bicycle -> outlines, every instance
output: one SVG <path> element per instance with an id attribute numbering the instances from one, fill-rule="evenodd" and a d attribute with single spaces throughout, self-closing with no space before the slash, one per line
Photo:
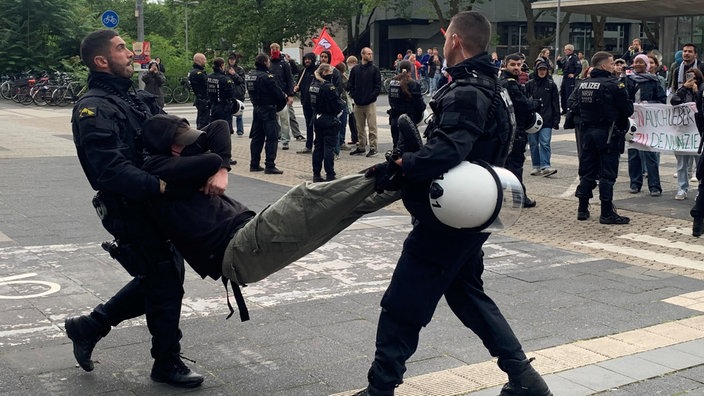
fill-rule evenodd
<path id="1" fill-rule="evenodd" d="M 190 83 L 187 77 L 179 77 L 179 86 L 173 88 L 172 96 L 175 103 L 185 103 L 191 99 L 191 88 Z"/>
<path id="2" fill-rule="evenodd" d="M 64 106 L 70 103 L 75 103 L 87 90 L 87 84 L 85 85 L 78 82 L 69 81 L 66 85 L 62 85 L 53 91 L 52 95 L 51 104 L 59 106 Z"/>
<path id="3" fill-rule="evenodd" d="M 165 104 L 169 104 L 173 103 L 173 89 L 170 87 L 165 85 L 161 87 L 162 93 L 164 97 L 164 102 Z"/>

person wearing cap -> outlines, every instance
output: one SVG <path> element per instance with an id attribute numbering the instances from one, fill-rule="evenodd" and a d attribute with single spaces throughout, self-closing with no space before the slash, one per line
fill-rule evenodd
<path id="1" fill-rule="evenodd" d="M 204 377 L 188 368 L 181 359 L 180 341 L 182 336 L 179 326 L 184 280 L 184 261 L 151 218 L 149 201 L 161 196 L 168 190 L 166 181 L 141 169 L 144 162 L 141 132 L 144 123 L 151 115 L 161 113 L 152 96 L 132 89 L 133 62 L 134 55 L 122 38 L 114 30 L 98 30 L 86 36 L 80 44 L 81 61 L 89 68 L 88 90 L 75 105 L 71 122 L 78 158 L 91 187 L 98 192 L 92 202 L 105 229 L 115 238 L 115 242 L 105 245 L 122 253 L 120 263 L 133 278 L 114 295 L 96 306 L 89 314 L 67 318 L 65 322 L 66 334 L 72 342 L 74 358 L 86 372 L 94 369 L 93 352 L 99 340 L 107 335 L 113 327 L 124 321 L 145 315 L 151 339 L 151 355 L 154 360 L 150 375 L 152 380 L 180 387 L 192 388 L 202 385 Z M 203 187 L 205 192 L 219 192 L 227 186 L 227 172 L 218 171 Z"/>
<path id="2" fill-rule="evenodd" d="M 564 46 L 563 51 L 564 57 L 559 56 L 557 59 L 557 66 L 562 69 L 562 82 L 560 88 L 560 92 L 562 115 L 566 114 L 568 106 L 567 105 L 567 101 L 575 87 L 576 79 L 580 74 L 582 67 L 580 62 L 574 52 L 574 47 L 571 43 Z"/>
<path id="3" fill-rule="evenodd" d="M 162 231 L 170 238 L 192 267 L 202 278 L 209 277 L 217 280 L 223 277 L 241 285 L 259 280 L 316 249 L 363 215 L 372 212 L 400 199 L 399 187 L 387 182 L 389 175 L 386 164 L 373 166 L 365 172 L 323 183 L 303 183 L 293 188 L 281 198 L 257 214 L 241 203 L 219 191 L 204 192 L 202 188 L 214 172 L 227 167 L 231 144 L 226 125 L 212 123 L 201 131 L 192 129 L 185 119 L 171 115 L 156 115 L 145 123 L 143 132 L 144 146 L 150 154 L 142 169 L 163 178 L 168 186 L 164 195 L 152 198 L 153 217 Z"/>
<path id="4" fill-rule="evenodd" d="M 538 111 L 543 121 L 543 127 L 536 133 L 528 134 L 528 141 L 530 148 L 532 167 L 531 175 L 548 177 L 558 172 L 557 170 L 551 167 L 551 138 L 553 129 L 559 129 L 560 116 L 559 99 L 558 89 L 549 73 L 550 68 L 548 64 L 544 62 L 539 62 L 536 68 L 536 75 L 525 85 L 527 95 L 533 99 L 539 101 L 541 105 Z"/>

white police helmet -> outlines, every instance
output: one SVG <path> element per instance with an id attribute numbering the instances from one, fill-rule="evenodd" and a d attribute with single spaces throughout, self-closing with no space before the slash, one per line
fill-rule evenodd
<path id="1" fill-rule="evenodd" d="M 437 220 L 450 227 L 460 229 L 469 229 L 488 232 L 498 231 L 509 227 L 515 223 L 520 215 L 523 204 L 524 196 L 522 187 L 516 176 L 506 169 L 490 165 L 482 161 L 475 163 L 464 161 L 433 181 L 429 189 L 429 200 L 432 211 Z"/>
<path id="2" fill-rule="evenodd" d="M 527 128 L 526 131 L 527 133 L 532 134 L 536 133 L 541 129 L 543 128 L 543 120 L 540 114 L 536 112 L 534 114 L 533 121 L 532 125 Z"/>
<path id="3" fill-rule="evenodd" d="M 238 110 L 234 113 L 233 112 L 233 116 L 238 117 L 242 115 L 244 110 L 245 106 L 243 102 L 237 99 L 236 98 L 236 102 L 234 108 Z"/>

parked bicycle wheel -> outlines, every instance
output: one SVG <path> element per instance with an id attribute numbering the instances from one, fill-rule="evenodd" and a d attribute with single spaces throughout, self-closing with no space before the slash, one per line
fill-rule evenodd
<path id="1" fill-rule="evenodd" d="M 179 103 L 184 103 L 188 101 L 190 96 L 190 90 L 189 90 L 184 86 L 179 86 L 173 89 L 173 98 L 174 102 Z"/>
<path id="2" fill-rule="evenodd" d="M 162 86 L 161 88 L 164 98 L 164 103 L 167 104 L 173 103 L 173 91 L 171 87 L 167 86 Z"/>
<path id="3" fill-rule="evenodd" d="M 31 88 L 30 86 L 23 86 L 25 87 L 21 87 L 18 93 L 17 98 L 17 102 L 24 105 L 28 105 L 32 103 Z"/>
<path id="4" fill-rule="evenodd" d="M 32 95 L 32 100 L 34 104 L 40 106 L 44 106 L 52 102 L 51 96 L 53 92 L 52 87 L 48 86 L 42 86 L 37 88 Z"/>
<path id="5" fill-rule="evenodd" d="M 8 100 L 11 99 L 12 95 L 12 85 L 11 81 L 7 80 L 9 81 L 4 81 L 0 86 L 0 96 L 4 99 Z"/>
<path id="6" fill-rule="evenodd" d="M 66 86 L 62 86 L 53 91 L 52 96 L 52 103 L 57 106 L 64 106 L 68 104 L 67 93 L 68 89 Z"/>

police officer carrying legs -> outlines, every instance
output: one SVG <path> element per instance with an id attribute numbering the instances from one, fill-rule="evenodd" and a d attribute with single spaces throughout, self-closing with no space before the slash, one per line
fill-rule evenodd
<path id="1" fill-rule="evenodd" d="M 599 198 L 601 202 L 601 215 L 598 221 L 602 224 L 627 224 L 631 220 L 627 217 L 617 215 L 613 205 L 613 189 L 618 173 L 619 155 L 623 153 L 625 141 L 624 134 L 628 125 L 628 117 L 633 114 L 633 104 L 628 95 L 625 85 L 612 75 L 613 65 L 613 57 L 609 52 L 599 51 L 591 59 L 592 72 L 590 77 L 580 82 L 570 99 L 575 101 L 569 109 L 579 115 L 580 123 L 581 146 L 579 158 L 579 171 L 580 182 L 574 195 L 579 199 L 577 220 L 586 220 L 590 217 L 589 200 L 593 196 L 592 192 L 599 180 Z"/>
<path id="2" fill-rule="evenodd" d="M 164 194 L 167 188 L 166 182 L 140 169 L 143 162 L 140 134 L 143 122 L 158 111 L 142 92 L 130 92 L 133 56 L 122 38 L 113 30 L 101 30 L 89 34 L 81 43 L 81 58 L 90 70 L 88 81 L 88 90 L 75 105 L 72 118 L 73 137 L 81 165 L 93 189 L 99 190 L 93 202 L 104 226 L 117 240 L 104 246 L 134 278 L 106 302 L 98 305 L 90 314 L 66 319 L 65 326 L 68 337 L 72 340 L 74 356 L 83 370 L 92 371 L 94 366 L 91 356 L 97 342 L 122 321 L 145 315 L 148 328 L 152 336 L 151 354 L 154 359 L 150 377 L 155 381 L 182 387 L 195 387 L 203 383 L 203 376 L 191 371 L 179 358 L 181 333 L 179 326 L 180 311 L 183 294 L 184 262 L 168 241 L 157 230 L 155 222 L 150 220 L 150 213 L 146 201 Z"/>
<path id="3" fill-rule="evenodd" d="M 314 182 L 335 180 L 334 161 L 334 150 L 339 138 L 339 130 L 340 124 L 339 115 L 346 104 L 340 99 L 340 94 L 332 83 L 333 68 L 330 64 L 322 63 L 314 73 L 315 79 L 311 84 L 309 91 L 311 105 L 315 113 L 314 127 L 315 135 L 312 157 L 313 177 Z M 324 180 L 321 175 L 321 168 L 324 164 L 326 175 Z"/>
<path id="4" fill-rule="evenodd" d="M 195 96 L 194 105 L 197 110 L 197 114 L 196 123 L 198 129 L 202 128 L 210 122 L 210 110 L 207 89 L 207 74 L 205 70 L 206 58 L 204 54 L 200 53 L 196 53 L 193 57 L 193 68 L 188 75 L 189 82 Z"/>
<path id="5" fill-rule="evenodd" d="M 268 70 L 270 63 L 269 56 L 261 53 L 255 57 L 255 69 L 249 72 L 245 78 L 247 88 L 253 107 L 253 118 L 250 135 L 251 139 L 250 148 L 251 158 L 250 171 L 263 171 L 267 174 L 281 174 L 284 172 L 275 167 L 279 132 L 280 128 L 277 121 L 277 112 L 283 109 L 287 104 L 288 96 L 277 84 L 275 78 Z M 265 168 L 260 167 L 262 147 L 265 152 Z"/>
<path id="6" fill-rule="evenodd" d="M 506 157 L 512 133 L 512 114 L 502 96 L 506 95 L 497 82 L 496 71 L 486 51 L 491 35 L 490 22 L 478 12 L 460 12 L 453 17 L 445 34 L 444 53 L 452 82 L 436 92 L 430 104 L 434 114 L 427 130 L 428 140 L 418 151 L 408 149 L 395 163 L 402 167 L 404 181 L 403 194 L 404 205 L 415 218 L 413 228 L 405 242 L 391 281 L 381 301 L 382 308 L 377 329 L 375 358 L 368 373 L 369 386 L 358 395 L 391 396 L 402 381 L 406 362 L 417 349 L 420 329 L 430 322 L 440 298 L 444 296 L 449 306 L 462 323 L 478 335 L 492 356 L 498 357 L 498 366 L 508 374 L 509 382 L 502 388 L 501 395 L 544 396 L 552 395 L 543 379 L 532 367 L 510 326 L 490 297 L 485 294 L 482 277 L 483 270 L 482 247 L 490 233 L 451 227 L 432 220 L 429 198 L 431 181 L 464 161 L 482 160 L 495 165 L 502 165 Z M 409 147 L 402 130 L 399 144 L 405 151 Z"/>
<path id="7" fill-rule="evenodd" d="M 210 121 L 221 120 L 228 122 L 231 134 L 234 133 L 232 122 L 232 105 L 235 101 L 235 92 L 233 80 L 224 71 L 225 59 L 218 57 L 213 60 L 213 73 L 209 74 L 207 78 L 207 90 L 210 103 Z"/>

